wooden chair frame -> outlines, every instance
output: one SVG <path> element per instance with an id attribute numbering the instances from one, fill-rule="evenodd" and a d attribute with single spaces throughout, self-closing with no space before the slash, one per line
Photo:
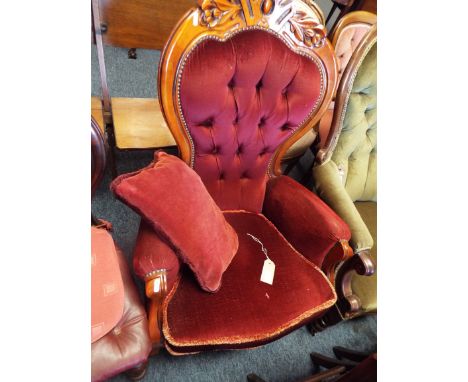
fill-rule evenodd
<path id="1" fill-rule="evenodd" d="M 377 16 L 373 13 L 366 11 L 355 11 L 347 14 L 340 19 L 333 30 L 331 30 L 330 37 L 333 46 L 335 47 L 337 42 L 338 38 L 344 29 L 350 25 L 355 24 L 362 24 L 373 25 L 377 23 Z"/>

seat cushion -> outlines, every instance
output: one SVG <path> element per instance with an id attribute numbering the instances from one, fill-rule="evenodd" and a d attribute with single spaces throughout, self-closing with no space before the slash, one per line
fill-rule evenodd
<path id="1" fill-rule="evenodd" d="M 377 310 L 377 271 L 371 276 L 364 276 L 354 275 L 352 282 L 352 287 L 353 291 L 359 298 L 362 304 L 363 311 L 372 312 Z M 374 243 L 374 245 L 371 250 L 371 257 L 377 265 L 377 202 L 356 202 L 355 205 L 363 220 L 367 226 L 372 236 Z"/>
<path id="2" fill-rule="evenodd" d="M 243 211 L 227 211 L 225 217 L 237 232 L 239 239 L 239 249 L 230 266 L 224 274 L 221 288 L 216 294 L 208 294 L 201 291 L 191 273 L 185 271 L 166 299 L 163 310 L 163 330 L 168 349 L 178 353 L 193 352 L 205 350 L 245 348 L 262 345 L 280 337 L 308 322 L 335 303 L 336 296 L 332 286 L 322 271 L 295 250 L 270 221 L 260 214 Z M 261 282 L 260 278 L 265 257 L 259 244 L 250 238 L 247 232 L 261 240 L 276 268 L 273 285 Z"/>
<path id="3" fill-rule="evenodd" d="M 115 375 L 132 368 L 146 361 L 152 348 L 151 342 L 149 336 L 147 319 L 145 310 L 134 284 L 124 257 L 121 251 L 117 247 L 117 255 L 123 283 L 124 287 L 124 309 L 120 320 L 110 332 L 91 345 L 91 359 L 92 363 L 91 368 L 93 382 L 105 380 Z"/>

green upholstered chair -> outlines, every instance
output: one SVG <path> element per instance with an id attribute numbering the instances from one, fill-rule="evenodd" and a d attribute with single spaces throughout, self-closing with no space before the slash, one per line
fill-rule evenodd
<path id="1" fill-rule="evenodd" d="M 372 13 L 364 11 L 355 11 L 345 15 L 338 23 L 331 34 L 330 39 L 335 51 L 338 65 L 338 84 L 345 69 L 354 51 L 362 39 L 377 21 L 376 15 Z M 333 115 L 334 103 L 334 98 L 317 126 L 292 145 L 284 156 L 284 161 L 288 163 L 287 167 L 284 172 L 288 174 L 290 170 L 294 167 L 305 152 L 310 148 L 314 154 L 319 149 L 323 147 L 329 132 Z"/>
<path id="2" fill-rule="evenodd" d="M 323 148 L 318 152 L 313 170 L 314 186 L 318 195 L 350 226 L 352 236 L 350 242 L 355 254 L 337 269 L 336 283 L 337 293 L 339 297 L 335 312 L 342 319 L 377 310 L 377 296 L 376 292 L 377 276 L 374 269 L 377 258 L 377 232 L 376 228 L 377 202 L 377 109 L 376 104 L 377 82 L 377 25 L 374 25 L 357 47 L 348 64 L 339 85 L 335 101 L 335 107 L 329 136 Z"/>

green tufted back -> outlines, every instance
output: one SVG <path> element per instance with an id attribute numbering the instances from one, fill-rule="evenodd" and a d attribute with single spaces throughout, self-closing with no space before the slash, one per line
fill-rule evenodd
<path id="1" fill-rule="evenodd" d="M 353 201 L 377 201 L 377 117 L 377 43 L 375 43 L 365 57 L 357 72 L 349 98 L 340 135 L 331 159 L 336 163 L 346 190 Z"/>

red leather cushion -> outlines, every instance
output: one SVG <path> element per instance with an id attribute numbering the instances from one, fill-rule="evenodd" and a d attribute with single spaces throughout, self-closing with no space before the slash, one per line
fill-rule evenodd
<path id="1" fill-rule="evenodd" d="M 124 289 L 116 251 L 112 237 L 105 229 L 100 229 L 95 227 L 91 227 L 91 261 L 92 265 L 91 278 L 92 283 L 91 296 L 91 341 L 94 342 L 100 339 L 112 329 L 122 317 L 124 306 Z"/>
<path id="2" fill-rule="evenodd" d="M 277 147 L 293 133 L 314 108 L 321 94 L 323 82 L 315 61 L 295 53 L 277 37 L 265 31 L 249 30 L 237 34 L 225 42 L 210 39 L 202 42 L 191 52 L 182 70 L 180 85 L 180 97 L 182 112 L 194 145 L 194 168 L 200 176 L 211 194 L 222 210 L 233 210 L 242 209 L 255 212 L 261 212 L 268 164 Z"/>
<path id="3" fill-rule="evenodd" d="M 124 288 L 124 311 L 119 321 L 111 331 L 99 340 L 93 343 L 91 347 L 91 362 L 92 382 L 103 381 L 115 375 L 132 368 L 146 361 L 152 348 L 152 345 L 149 337 L 146 313 L 130 274 L 124 257 L 121 251 L 117 248 L 117 256 Z"/>
<path id="4" fill-rule="evenodd" d="M 182 261 L 189 265 L 196 276 L 202 288 L 208 291 L 213 292 L 219 289 L 223 273 L 229 265 L 238 248 L 238 239 L 234 230 L 227 222 L 222 213 L 207 191 L 199 176 L 179 158 L 160 151 L 155 153 L 154 162 L 140 171 L 119 176 L 112 182 L 111 187 L 116 196 L 143 216 L 162 239 L 166 241 L 175 251 Z"/>
<path id="5" fill-rule="evenodd" d="M 177 288 L 173 289 L 166 299 L 163 311 L 163 330 L 169 348 L 179 353 L 226 348 L 245 348 L 264 344 L 282 336 L 312 319 L 335 303 L 336 295 L 329 281 L 319 269 L 296 251 L 273 225 L 262 215 L 246 212 L 225 212 L 226 218 L 237 231 L 239 239 L 239 250 L 232 263 L 223 276 L 223 285 L 216 294 L 207 294 L 200 291 L 191 273 L 183 272 Z M 276 267 L 273 286 L 259 281 L 265 257 L 258 244 L 246 234 L 251 233 L 262 241 Z"/>

